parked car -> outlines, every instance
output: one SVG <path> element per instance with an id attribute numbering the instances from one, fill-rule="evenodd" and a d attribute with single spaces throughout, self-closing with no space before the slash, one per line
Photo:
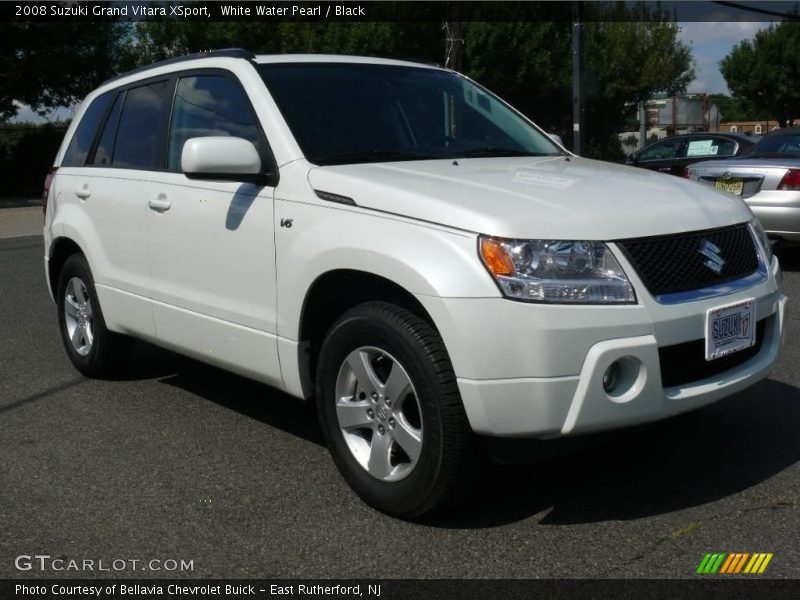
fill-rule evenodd
<path id="1" fill-rule="evenodd" d="M 744 199 L 762 224 L 770 238 L 793 244 L 800 243 L 800 127 L 791 127 L 776 130 L 768 134 L 744 156 L 731 160 L 705 162 L 688 168 L 686 175 L 689 179 L 706 184 Z"/>
<path id="2" fill-rule="evenodd" d="M 725 157 L 739 156 L 749 151 L 761 137 L 734 133 L 715 133 L 694 133 L 669 137 L 665 138 L 647 146 L 629 156 L 624 162 L 629 165 L 674 175 L 681 176 L 685 167 L 698 162 Z"/>
<path id="3" fill-rule="evenodd" d="M 112 79 L 90 93 L 77 112 L 45 184 L 45 269 L 67 355 L 79 372 L 94 378 L 124 368 L 131 338 L 139 338 L 274 386 L 300 399 L 316 398 L 321 426 L 334 461 L 349 484 L 369 504 L 392 515 L 416 518 L 459 496 L 483 457 L 481 436 L 549 438 L 617 428 L 660 419 L 717 401 L 766 377 L 776 360 L 785 325 L 779 266 L 746 204 L 680 179 L 576 157 L 495 95 L 454 71 L 409 62 L 344 56 L 256 56 L 244 50 L 223 50 L 171 60 Z"/>

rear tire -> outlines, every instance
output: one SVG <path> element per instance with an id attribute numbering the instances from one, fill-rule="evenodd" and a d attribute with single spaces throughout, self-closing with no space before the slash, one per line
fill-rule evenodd
<path id="1" fill-rule="evenodd" d="M 94 282 L 89 266 L 84 256 L 80 254 L 73 254 L 65 262 L 59 274 L 56 295 L 60 332 L 67 354 L 76 369 L 86 376 L 98 378 L 110 376 L 119 373 L 129 357 L 133 341 L 126 336 L 109 331 L 106 326 L 95 289 Z"/>
<path id="2" fill-rule="evenodd" d="M 319 355 L 316 388 L 319 418 L 332 458 L 349 485 L 368 504 L 384 513 L 403 518 L 415 518 L 437 511 L 454 499 L 482 469 L 483 458 L 466 418 L 452 366 L 440 336 L 431 325 L 405 309 L 383 302 L 370 302 L 348 310 L 329 330 Z"/>

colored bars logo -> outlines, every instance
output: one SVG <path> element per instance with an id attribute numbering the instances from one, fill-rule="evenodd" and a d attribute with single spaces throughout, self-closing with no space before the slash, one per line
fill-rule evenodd
<path id="1" fill-rule="evenodd" d="M 723 574 L 762 574 L 773 557 L 773 553 L 707 553 L 697 568 L 696 573 L 701 574 L 714 574 L 718 573 Z"/>

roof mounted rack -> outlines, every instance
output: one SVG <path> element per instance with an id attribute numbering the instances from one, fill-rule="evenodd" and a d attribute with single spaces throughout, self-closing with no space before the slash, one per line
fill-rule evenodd
<path id="1" fill-rule="evenodd" d="M 147 71 L 154 68 L 202 58 L 224 57 L 239 58 L 246 60 L 253 61 L 256 55 L 251 51 L 241 48 L 227 48 L 214 50 L 203 51 L 160 61 L 125 72 L 115 76 L 103 82 L 103 85 L 128 76 Z"/>

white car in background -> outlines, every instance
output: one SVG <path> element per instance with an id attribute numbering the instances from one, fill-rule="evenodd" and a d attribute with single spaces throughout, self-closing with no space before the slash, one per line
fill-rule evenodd
<path id="1" fill-rule="evenodd" d="M 130 339 L 139 338 L 263 382 L 300 399 L 316 399 L 321 425 L 334 461 L 349 484 L 367 503 L 397 517 L 418 517 L 458 498 L 481 462 L 481 436 L 551 438 L 633 425 L 692 410 L 740 391 L 767 376 L 777 359 L 785 323 L 780 270 L 760 226 L 743 202 L 671 176 L 575 157 L 492 93 L 454 71 L 409 62 L 345 56 L 256 56 L 244 50 L 225 50 L 175 59 L 117 77 L 92 92 L 80 107 L 46 182 L 45 268 L 68 358 L 86 376 L 104 376 L 125 365 Z"/>
<path id="2" fill-rule="evenodd" d="M 716 160 L 690 165 L 685 172 L 687 178 L 706 184 L 744 199 L 759 220 L 771 239 L 794 244 L 800 243 L 800 127 L 791 127 L 771 131 L 744 156 L 722 160 Z"/>

